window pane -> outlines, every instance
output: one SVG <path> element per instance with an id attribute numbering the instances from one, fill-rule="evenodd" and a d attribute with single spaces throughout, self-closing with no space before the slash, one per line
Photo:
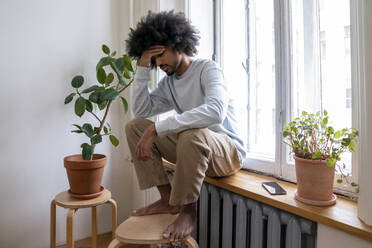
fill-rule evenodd
<path id="1" fill-rule="evenodd" d="M 292 118 L 300 115 L 303 110 L 314 112 L 324 109 L 329 112 L 330 119 L 330 123 L 336 130 L 351 126 L 351 86 L 350 41 L 350 11 L 349 0 L 340 0 L 336 1 L 322 0 L 317 1 L 311 0 L 291 0 L 291 32 L 292 44 L 291 59 L 292 81 L 291 89 L 292 107 L 291 105 Z M 351 154 L 347 152 L 343 158 L 343 161 L 350 170 L 351 167 Z M 291 162 L 291 157 L 287 159 Z"/>
<path id="2" fill-rule="evenodd" d="M 245 0 L 237 0 L 231 5 L 231 1 L 225 0 L 222 3 L 222 41 L 221 58 L 222 66 L 231 97 L 234 101 L 238 126 L 240 132 L 243 137 L 248 137 L 248 115 L 247 111 L 248 97 L 248 87 L 247 74 L 243 66 L 245 64 L 247 56 L 246 43 L 246 33 Z"/>
<path id="3" fill-rule="evenodd" d="M 196 57 L 201 58 L 205 58 L 212 59 L 213 51 L 213 37 L 214 33 L 213 28 L 213 1 L 211 0 L 204 1 L 196 0 L 189 0 L 190 15 L 189 18 L 192 25 L 198 29 L 200 33 L 200 37 L 198 49 L 198 53 Z"/>
<path id="4" fill-rule="evenodd" d="M 321 55 L 321 71 L 322 93 L 322 102 L 323 108 L 329 112 L 331 124 L 338 130 L 346 127 L 350 128 L 352 124 L 351 119 L 351 68 L 350 45 L 350 0 L 344 0 L 330 1 L 328 0 L 319 0 L 320 20 L 320 31 L 325 33 L 324 41 L 327 52 L 326 56 Z M 351 173 L 351 153 L 347 152 L 342 158 L 347 168 Z M 337 3 L 337 9 L 335 6 Z"/>
<path id="5" fill-rule="evenodd" d="M 248 152 L 271 159 L 275 158 L 275 67 L 275 46 L 274 23 L 274 9 L 272 0 L 258 0 L 254 1 L 250 1 L 249 16 L 249 70 L 248 109 Z"/>

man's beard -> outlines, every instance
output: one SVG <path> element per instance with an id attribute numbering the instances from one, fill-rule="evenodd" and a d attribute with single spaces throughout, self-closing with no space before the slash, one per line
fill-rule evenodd
<path id="1" fill-rule="evenodd" d="M 174 70 L 170 72 L 166 72 L 167 75 L 170 76 L 174 74 L 176 72 Z"/>

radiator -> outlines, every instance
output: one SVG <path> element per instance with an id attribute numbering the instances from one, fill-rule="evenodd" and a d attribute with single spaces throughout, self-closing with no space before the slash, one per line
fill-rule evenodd
<path id="1" fill-rule="evenodd" d="M 197 241 L 200 248 L 315 248 L 317 227 L 316 223 L 306 219 L 275 208 L 245 197 L 219 188 L 205 182 L 202 187 L 200 196 L 198 202 L 198 223 L 192 234 Z"/>

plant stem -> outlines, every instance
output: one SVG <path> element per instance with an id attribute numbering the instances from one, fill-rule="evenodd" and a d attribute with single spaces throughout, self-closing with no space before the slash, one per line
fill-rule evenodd
<path id="1" fill-rule="evenodd" d="M 134 80 L 134 76 L 133 79 L 125 86 L 119 91 L 119 94 L 132 84 Z"/>
<path id="2" fill-rule="evenodd" d="M 112 101 L 113 100 L 110 100 L 107 105 L 106 108 L 106 110 L 103 118 L 101 122 L 100 121 L 100 125 L 99 129 L 98 134 L 100 134 L 103 127 L 109 111 Z M 92 160 L 93 154 L 92 154 L 89 160 Z M 95 148 L 96 144 L 94 144 L 93 146 L 93 150 Z"/>
<path id="3" fill-rule="evenodd" d="M 89 112 L 98 120 L 101 124 L 101 121 L 97 115 L 92 112 Z"/>

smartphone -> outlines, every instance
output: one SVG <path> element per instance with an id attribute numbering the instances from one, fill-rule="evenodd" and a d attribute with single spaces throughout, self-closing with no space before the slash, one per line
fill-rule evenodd
<path id="1" fill-rule="evenodd" d="M 274 182 L 263 182 L 262 185 L 271 195 L 283 195 L 287 193 L 278 183 Z"/>

